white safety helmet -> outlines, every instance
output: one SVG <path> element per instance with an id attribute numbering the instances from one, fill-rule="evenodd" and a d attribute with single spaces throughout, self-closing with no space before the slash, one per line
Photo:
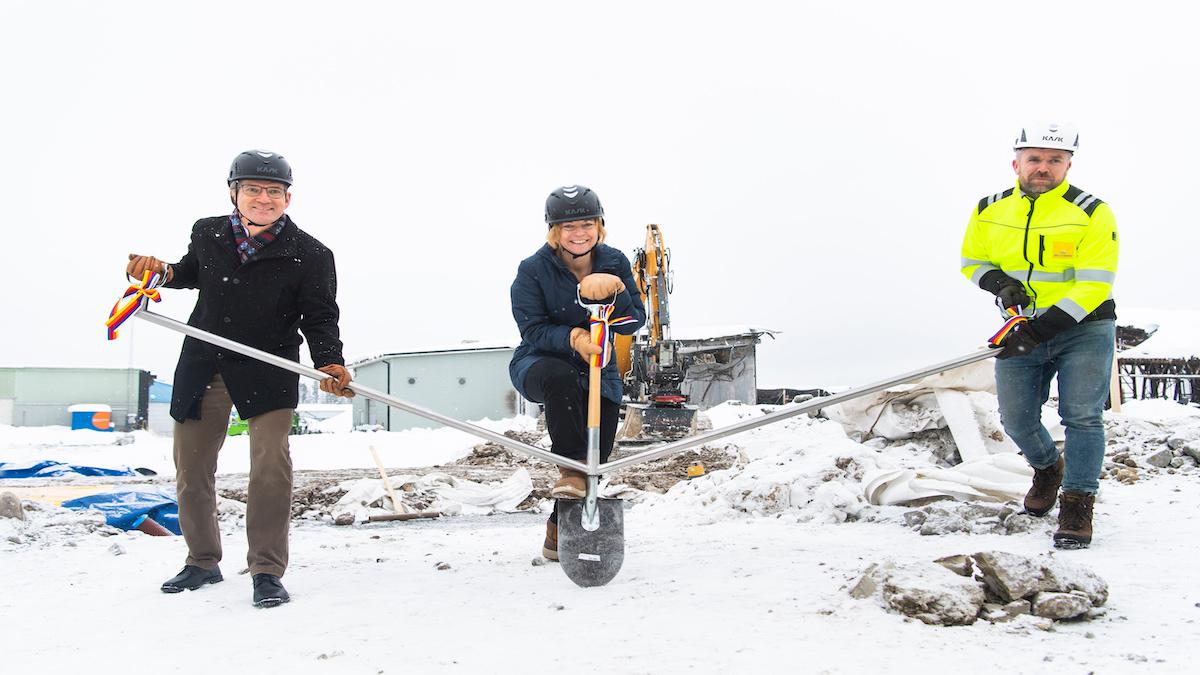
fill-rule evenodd
<path id="1" fill-rule="evenodd" d="M 1079 136 L 1076 127 L 1069 123 L 1037 123 L 1023 126 L 1020 131 L 1012 149 L 1017 150 L 1025 148 L 1037 148 L 1063 150 L 1073 153 L 1079 149 Z"/>

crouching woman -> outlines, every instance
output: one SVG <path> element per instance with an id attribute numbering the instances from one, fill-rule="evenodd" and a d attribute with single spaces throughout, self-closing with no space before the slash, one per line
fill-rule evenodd
<path id="1" fill-rule="evenodd" d="M 630 317 L 634 320 L 613 327 L 614 331 L 630 335 L 645 323 L 645 309 L 636 288 L 628 258 L 617 249 L 605 245 L 604 211 L 595 192 L 583 186 L 568 186 L 553 190 L 546 202 L 547 243 L 521 263 L 511 288 L 512 310 L 522 338 L 508 369 L 514 386 L 526 399 L 542 404 L 554 454 L 586 463 L 587 449 L 587 424 L 588 356 L 600 353 L 600 347 L 591 342 L 588 311 L 577 303 L 577 290 L 584 299 L 613 301 L 615 316 Z M 600 429 L 600 462 L 607 461 L 612 450 L 618 421 L 622 388 L 615 358 L 602 369 Z M 560 477 L 550 493 L 556 499 L 585 497 L 586 474 L 560 467 Z M 548 520 L 543 555 L 557 561 L 557 507 Z"/>

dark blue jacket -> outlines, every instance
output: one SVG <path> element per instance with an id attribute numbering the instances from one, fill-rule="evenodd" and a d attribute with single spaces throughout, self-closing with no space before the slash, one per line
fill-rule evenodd
<path id="1" fill-rule="evenodd" d="M 589 314 L 577 301 L 577 280 L 550 245 L 544 245 L 538 252 L 521 262 L 511 289 L 512 310 L 522 338 L 509 367 L 512 383 L 521 395 L 529 399 L 524 386 L 524 378 L 530 367 L 541 358 L 558 358 L 574 365 L 580 370 L 582 387 L 587 385 L 588 364 L 570 347 L 570 332 L 573 327 L 588 328 Z M 613 331 L 626 335 L 635 333 L 645 322 L 645 310 L 632 273 L 630 262 L 621 251 L 599 243 L 593 250 L 593 273 L 608 273 L 618 276 L 627 288 L 616 297 L 613 317 L 633 316 L 635 322 L 613 327 Z M 622 388 L 614 354 L 602 372 L 601 396 L 620 404 Z"/>

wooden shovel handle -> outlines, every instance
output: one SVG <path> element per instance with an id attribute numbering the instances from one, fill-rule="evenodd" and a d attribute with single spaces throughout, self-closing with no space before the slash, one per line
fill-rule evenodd
<path id="1" fill-rule="evenodd" d="M 600 403 L 601 379 L 601 369 L 597 366 L 593 365 L 589 367 L 589 386 L 588 407 L 587 424 L 589 428 L 599 428 L 600 424 Z"/>

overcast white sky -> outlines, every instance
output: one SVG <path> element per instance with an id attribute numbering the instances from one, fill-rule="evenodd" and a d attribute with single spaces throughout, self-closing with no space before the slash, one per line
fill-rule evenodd
<path id="1" fill-rule="evenodd" d="M 628 253 L 642 244 L 645 223 L 660 223 L 674 258 L 673 320 L 679 326 L 747 324 L 783 331 L 760 348 L 760 384 L 804 387 L 858 384 L 958 355 L 981 344 L 999 322 L 990 300 L 957 272 L 965 219 L 978 198 L 1012 186 L 1010 142 L 1024 119 L 1059 118 L 1078 124 L 1082 143 L 1069 179 L 1112 204 L 1123 238 L 1115 296 L 1120 307 L 1195 308 L 1197 134 L 1198 10 L 1184 3 L 1129 2 L 796 2 L 680 3 L 446 2 L 6 2 L 0 3 L 0 173 L 8 238 L 2 252 L 8 321 L 0 338 L 0 364 L 133 366 L 171 381 L 180 338 L 140 321 L 116 343 L 106 343 L 103 320 L 125 285 L 122 269 L 130 250 L 177 260 L 195 219 L 230 210 L 224 179 L 232 156 L 249 147 L 276 150 L 292 162 L 296 178 L 290 215 L 336 252 L 347 359 L 470 338 L 516 337 L 507 293 L 518 262 L 543 242 L 543 199 L 556 185 L 576 183 L 595 188 L 607 209 L 611 243 Z M 195 295 L 174 290 L 155 310 L 185 320 Z"/>

